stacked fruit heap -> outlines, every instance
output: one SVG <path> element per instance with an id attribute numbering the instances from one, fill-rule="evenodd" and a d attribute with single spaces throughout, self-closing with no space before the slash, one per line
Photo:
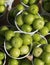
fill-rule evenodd
<path id="1" fill-rule="evenodd" d="M 50 31 L 50 17 L 43 15 L 41 16 L 39 13 L 39 8 L 37 4 L 39 1 L 40 0 L 22 0 L 19 2 L 22 2 L 15 7 L 15 8 L 10 11 L 8 16 L 9 22 L 10 23 L 14 26 L 10 27 L 12 26 L 7 27 L 9 26 L 1 26 L 0 29 L 0 47 L 3 47 L 4 45 L 4 49 L 7 55 L 8 55 L 7 60 L 6 60 L 8 65 L 50 65 L 50 44 L 48 44 L 47 39 L 44 37 L 47 36 Z M 5 10 L 5 0 L 1 0 L 0 3 L 0 13 L 3 13 Z M 4 61 L 4 56 L 4 55 L 1 51 L 0 54 L 0 58 L 1 62 L 0 60 L 0 65 L 3 65 L 2 61 Z M 28 61 L 30 60 L 30 57 L 27 55 L 29 55 L 33 56 L 33 60 L 32 61 Z M 47 10 L 45 9 L 45 5 L 44 8 L 47 12 L 49 9 Z M 45 2 L 48 2 L 49 0 L 48 1 L 46 0 Z M 49 40 L 50 42 L 50 37 Z M 11 23 L 10 21 L 11 19 Z M 15 23 L 15 27 L 14 25 Z M 1 7 L 2 6 L 4 7 Z"/>
<path id="2" fill-rule="evenodd" d="M 2 14 L 5 10 L 5 0 L 0 0 L 0 14 Z"/>

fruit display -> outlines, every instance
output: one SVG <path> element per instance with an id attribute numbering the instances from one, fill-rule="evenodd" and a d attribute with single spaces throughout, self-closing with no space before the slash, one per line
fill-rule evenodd
<path id="1" fill-rule="evenodd" d="M 5 5 L 5 0 L 0 0 L 0 16 L 4 13 L 6 8 Z"/>
<path id="2" fill-rule="evenodd" d="M 49 4 L 50 6 L 50 1 L 48 0 L 18 0 L 19 2 L 19 3 L 15 1 L 17 0 L 0 0 L 0 26 L 1 24 L 0 29 L 0 65 L 50 65 L 50 9 Z M 4 15 L 2 19 L 2 17 L 3 13 Z M 11 8 L 9 11 L 8 8 Z"/>
<path id="3" fill-rule="evenodd" d="M 35 58 L 33 60 L 33 64 L 36 65 L 45 65 L 50 64 L 50 44 L 46 44 L 48 45 L 45 45 L 37 47 L 34 48 L 32 54 L 33 54 Z"/>

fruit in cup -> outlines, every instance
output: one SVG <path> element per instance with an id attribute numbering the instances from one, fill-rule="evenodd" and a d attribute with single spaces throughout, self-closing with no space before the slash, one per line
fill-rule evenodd
<path id="1" fill-rule="evenodd" d="M 38 29 L 38 30 L 43 28 L 45 23 L 43 22 L 45 21 L 40 18 L 37 19 L 35 19 L 33 23 L 33 25 L 34 29 Z"/>
<path id="2" fill-rule="evenodd" d="M 46 26 L 44 27 L 40 30 L 40 33 L 45 36 L 48 34 L 49 30 Z"/>
<path id="3" fill-rule="evenodd" d="M 32 39 L 31 35 L 27 34 L 24 34 L 22 38 L 23 40 L 23 44 L 26 45 L 30 45 L 32 43 Z"/>
<path id="4" fill-rule="evenodd" d="M 48 52 L 43 52 L 42 56 L 42 60 L 46 63 L 50 63 L 50 53 Z"/>
<path id="5" fill-rule="evenodd" d="M 50 44 L 44 46 L 44 51 L 49 52 L 50 52 Z"/>
<path id="6" fill-rule="evenodd" d="M 21 15 L 18 15 L 16 19 L 16 22 L 18 26 L 22 26 L 23 24 L 23 20 Z"/>
<path id="7" fill-rule="evenodd" d="M 6 42 L 6 49 L 9 50 L 13 47 L 12 46 L 9 42 Z"/>
<path id="8" fill-rule="evenodd" d="M 20 37 L 20 33 L 15 33 L 15 37 Z"/>
<path id="9" fill-rule="evenodd" d="M 3 63 L 0 59 L 0 65 L 4 64 Z"/>
<path id="10" fill-rule="evenodd" d="M 34 15 L 30 14 L 26 15 L 24 18 L 24 22 L 29 25 L 31 25 L 33 23 L 34 19 Z"/>
<path id="11" fill-rule="evenodd" d="M 48 23 L 46 25 L 50 32 L 50 22 L 46 22 Z"/>
<path id="12" fill-rule="evenodd" d="M 18 65 L 19 64 L 18 60 L 13 59 L 9 59 L 8 64 L 9 65 Z"/>
<path id="13" fill-rule="evenodd" d="M 11 42 L 12 46 L 16 48 L 20 48 L 22 46 L 23 42 L 23 40 L 19 37 L 16 37 L 12 38 Z"/>
<path id="14" fill-rule="evenodd" d="M 30 25 L 26 24 L 25 24 L 23 25 L 22 25 L 21 29 L 23 30 L 21 31 L 27 32 L 31 32 L 32 31 L 32 27 Z"/>
<path id="15" fill-rule="evenodd" d="M 37 33 L 32 36 L 32 37 L 34 41 L 40 41 L 41 37 L 41 36 Z"/>
<path id="16" fill-rule="evenodd" d="M 37 5 L 31 5 L 28 10 L 31 14 L 38 14 L 39 9 Z"/>
<path id="17" fill-rule="evenodd" d="M 7 26 L 1 26 L 0 31 L 4 31 L 9 30 Z"/>
<path id="18" fill-rule="evenodd" d="M 39 57 L 41 55 L 43 51 L 43 49 L 39 47 L 36 47 L 35 49 L 34 47 L 33 54 L 35 57 Z"/>
<path id="19" fill-rule="evenodd" d="M 0 0 L 0 5 L 5 5 L 5 0 Z"/>
<path id="20" fill-rule="evenodd" d="M 5 10 L 5 6 L 0 6 L 0 13 L 3 13 Z"/>
<path id="21" fill-rule="evenodd" d="M 14 58 L 16 58 L 20 56 L 20 50 L 17 48 L 13 48 L 12 50 L 11 48 L 10 55 Z"/>
<path id="22" fill-rule="evenodd" d="M 29 0 L 23 0 L 21 1 L 25 4 L 28 4 Z"/>
<path id="23" fill-rule="evenodd" d="M 0 60 L 3 60 L 5 57 L 4 53 L 0 51 Z"/>
<path id="24" fill-rule="evenodd" d="M 36 3 L 36 0 L 29 0 L 29 4 L 32 5 L 34 3 Z"/>
<path id="25" fill-rule="evenodd" d="M 29 47 L 25 45 L 24 45 L 20 48 L 21 54 L 22 55 L 28 54 L 29 50 Z"/>
<path id="26" fill-rule="evenodd" d="M 47 41 L 45 39 L 41 38 L 42 39 L 38 42 L 41 44 L 47 44 Z"/>
<path id="27" fill-rule="evenodd" d="M 25 9 L 23 5 L 22 4 L 18 4 L 16 7 L 17 11 L 20 11 Z"/>
<path id="28" fill-rule="evenodd" d="M 8 40 L 10 40 L 13 36 L 14 38 L 15 33 L 13 32 L 15 31 L 9 30 L 5 32 L 5 39 Z"/>
<path id="29" fill-rule="evenodd" d="M 34 65 L 44 65 L 44 62 L 41 60 L 36 58 L 35 60 L 34 58 Z"/>

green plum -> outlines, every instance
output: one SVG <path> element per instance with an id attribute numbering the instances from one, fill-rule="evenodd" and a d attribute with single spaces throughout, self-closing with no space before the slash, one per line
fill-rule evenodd
<path id="1" fill-rule="evenodd" d="M 33 49 L 33 52 L 32 52 L 35 57 L 38 57 L 42 54 L 43 50 L 42 48 L 38 47 L 37 47 Z"/>
<path id="2" fill-rule="evenodd" d="M 13 47 L 12 46 L 9 42 L 6 42 L 6 49 L 9 50 Z"/>
<path id="3" fill-rule="evenodd" d="M 44 36 L 46 36 L 48 34 L 49 30 L 45 25 L 40 31 L 40 33 Z"/>
<path id="4" fill-rule="evenodd" d="M 18 60 L 12 59 L 11 58 L 8 62 L 8 65 L 18 65 L 19 64 Z"/>
<path id="5" fill-rule="evenodd" d="M 14 31 L 10 30 L 9 30 L 5 32 L 5 38 L 8 42 L 12 37 L 16 36 L 15 35 Z"/>
<path id="6" fill-rule="evenodd" d="M 0 65 L 4 64 L 3 63 L 0 59 Z"/>
<path id="7" fill-rule="evenodd" d="M 47 22 L 46 26 L 47 26 L 49 30 L 50 32 L 50 22 Z"/>
<path id="8" fill-rule="evenodd" d="M 43 28 L 45 23 L 43 22 L 45 21 L 40 18 L 37 19 L 35 19 L 33 23 L 33 27 L 34 29 L 38 29 L 39 30 Z"/>
<path id="9" fill-rule="evenodd" d="M 34 15 L 30 14 L 26 15 L 24 18 L 24 22 L 29 25 L 31 25 L 33 23 L 34 19 Z"/>
<path id="10" fill-rule="evenodd" d="M 12 50 L 11 48 L 10 55 L 15 58 L 16 58 L 20 56 L 20 50 L 17 48 L 13 48 Z"/>
<path id="11" fill-rule="evenodd" d="M 25 45 L 24 45 L 20 48 L 21 54 L 22 55 L 24 55 L 29 53 L 29 47 Z"/>
<path id="12" fill-rule="evenodd" d="M 16 48 L 20 48 L 22 46 L 23 42 L 23 40 L 19 37 L 16 37 L 12 38 L 11 42 L 12 46 Z"/>
<path id="13" fill-rule="evenodd" d="M 47 41 L 45 39 L 41 38 L 39 42 L 41 44 L 47 44 Z"/>
<path id="14" fill-rule="evenodd" d="M 23 22 L 22 15 L 18 15 L 16 18 L 16 22 L 18 26 L 22 26 L 23 24 Z"/>
<path id="15" fill-rule="evenodd" d="M 4 53 L 0 51 L 0 60 L 3 60 L 5 58 L 5 54 Z"/>
<path id="16" fill-rule="evenodd" d="M 5 5 L 5 0 L 0 0 L 0 5 Z"/>
<path id="17" fill-rule="evenodd" d="M 23 0 L 21 1 L 25 4 L 28 4 L 29 0 Z"/>
<path id="18" fill-rule="evenodd" d="M 15 37 L 20 37 L 20 33 L 15 33 Z"/>
<path id="19" fill-rule="evenodd" d="M 50 63 L 50 53 L 48 52 L 43 52 L 42 56 L 42 60 L 46 63 Z"/>
<path id="20" fill-rule="evenodd" d="M 0 6 L 0 13 L 3 13 L 5 10 L 5 6 L 1 5 L 3 6 Z"/>
<path id="21" fill-rule="evenodd" d="M 39 41 L 41 38 L 40 34 L 36 33 L 32 36 L 32 37 L 34 41 Z"/>
<path id="22" fill-rule="evenodd" d="M 25 9 L 23 5 L 22 4 L 18 4 L 16 7 L 17 10 L 20 11 Z"/>
<path id="23" fill-rule="evenodd" d="M 1 26 L 0 31 L 5 31 L 10 29 L 6 26 Z"/>
<path id="24" fill-rule="evenodd" d="M 44 62 L 41 60 L 36 58 L 35 60 L 34 58 L 34 65 L 44 65 Z"/>
<path id="25" fill-rule="evenodd" d="M 49 52 L 50 52 L 50 44 L 44 46 L 44 51 Z"/>
<path id="26" fill-rule="evenodd" d="M 27 32 L 31 32 L 32 31 L 32 27 L 29 25 L 25 24 L 21 27 L 22 31 Z"/>
<path id="27" fill-rule="evenodd" d="M 37 1 L 35 0 L 29 0 L 29 4 L 31 5 Z"/>
<path id="28" fill-rule="evenodd" d="M 38 14 L 39 9 L 37 5 L 34 4 L 30 6 L 28 10 L 31 14 Z"/>
<path id="29" fill-rule="evenodd" d="M 32 39 L 31 35 L 27 34 L 24 34 L 22 38 L 23 40 L 23 44 L 26 45 L 30 45 L 32 43 Z"/>

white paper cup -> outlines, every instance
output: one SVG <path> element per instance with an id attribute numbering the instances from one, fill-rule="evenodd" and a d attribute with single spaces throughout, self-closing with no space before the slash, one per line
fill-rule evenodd
<path id="1" fill-rule="evenodd" d="M 7 64 L 6 63 L 6 53 L 5 55 L 5 59 L 4 57 L 3 65 Z M 0 51 L 4 53 L 3 49 L 0 48 Z"/>
<path id="2" fill-rule="evenodd" d="M 18 12 L 15 18 L 15 21 L 14 22 L 17 29 L 22 32 L 26 34 L 33 34 L 39 31 L 37 30 L 30 32 L 25 32 L 20 29 L 16 22 L 16 17 L 22 13 L 24 11 L 19 11 L 21 12 Z M 39 14 L 38 13 L 38 15 L 39 15 Z"/>
<path id="3" fill-rule="evenodd" d="M 17 59 L 22 59 L 27 57 L 30 53 L 32 48 L 32 44 L 30 45 L 30 49 L 29 53 L 24 56 L 16 58 L 12 57 L 8 52 L 6 48 L 6 42 L 4 40 L 4 49 L 6 53 L 10 58 Z M 23 34 L 25 33 L 18 31 L 13 32 L 15 33 L 19 33 Z"/>

